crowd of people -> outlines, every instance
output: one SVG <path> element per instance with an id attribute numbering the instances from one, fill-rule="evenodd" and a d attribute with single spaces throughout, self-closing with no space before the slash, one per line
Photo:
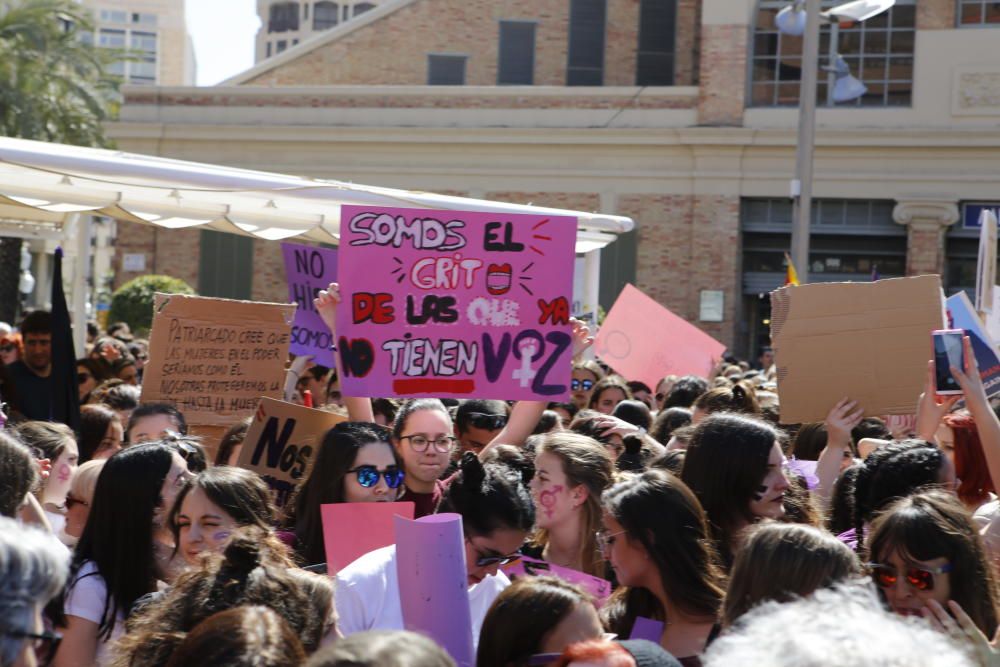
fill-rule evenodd
<path id="1" fill-rule="evenodd" d="M 773 353 L 765 349 L 753 364 L 727 356 L 708 377 L 663 377 L 655 387 L 621 376 L 591 356 L 591 330 L 575 321 L 572 377 L 565 402 L 354 397 L 342 394 L 337 369 L 289 359 L 288 399 L 348 417 L 324 434 L 310 466 L 283 508 L 261 476 L 236 466 L 251 418 L 234 423 L 218 444 L 190 436 L 184 415 L 172 405 L 139 401 L 148 345 L 123 326 L 89 332 L 87 355 L 76 362 L 81 416 L 77 429 L 51 420 L 51 318 L 36 311 L 0 338 L 0 409 L 6 416 L 0 446 L 0 666 L 387 666 L 446 667 L 456 662 L 433 638 L 406 631 L 395 545 L 369 552 L 337 572 L 328 571 L 324 540 L 352 540 L 322 521 L 322 504 L 411 500 L 417 517 L 444 512 L 461 516 L 472 635 L 478 667 L 682 665 L 692 667 L 839 665 L 980 666 L 1000 664 L 996 565 L 1000 562 L 1000 422 L 983 386 L 966 338 L 966 368 L 950 368 L 963 396 L 937 396 L 933 360 L 911 419 L 870 416 L 847 396 L 819 424 L 782 424 Z M 339 288 L 334 284 L 316 298 L 317 310 L 335 334 Z M 546 561 L 552 576 L 507 575 L 519 558 Z M 607 581 L 611 595 L 599 599 L 579 583 L 587 578 Z"/>

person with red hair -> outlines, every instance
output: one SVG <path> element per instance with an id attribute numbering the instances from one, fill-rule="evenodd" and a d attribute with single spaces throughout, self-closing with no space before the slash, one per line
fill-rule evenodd
<path id="1" fill-rule="evenodd" d="M 592 640 L 573 644 L 566 648 L 558 662 L 554 663 L 554 667 L 680 667 L 681 663 L 656 643 L 646 640 L 634 639 L 621 642 L 605 640 Z"/>
<path id="2" fill-rule="evenodd" d="M 994 489 L 976 423 L 973 418 L 967 415 L 953 413 L 944 417 L 936 433 L 938 445 L 954 462 L 956 476 L 959 481 L 957 492 L 958 496 L 970 511 L 975 512 L 980 506 L 989 501 Z"/>

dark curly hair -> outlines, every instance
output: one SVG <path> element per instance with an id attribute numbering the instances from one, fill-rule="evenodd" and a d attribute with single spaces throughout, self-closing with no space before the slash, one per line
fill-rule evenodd
<path id="1" fill-rule="evenodd" d="M 535 518 L 534 506 L 520 472 L 498 463 L 483 464 L 473 452 L 466 452 L 460 462 L 460 471 L 454 478 L 442 497 L 437 513 L 453 512 L 462 515 L 464 529 L 467 535 L 486 536 L 501 528 L 528 531 L 533 527 Z"/>

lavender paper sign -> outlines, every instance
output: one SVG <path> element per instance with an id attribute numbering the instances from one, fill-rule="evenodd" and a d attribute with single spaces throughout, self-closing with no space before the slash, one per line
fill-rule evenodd
<path id="1" fill-rule="evenodd" d="M 659 645 L 666 625 L 662 622 L 640 616 L 635 619 L 631 634 L 630 639 L 644 639 Z"/>
<path id="2" fill-rule="evenodd" d="M 460 667 L 474 667 L 471 613 L 468 591 L 464 541 L 461 515 L 445 513 L 423 517 L 414 521 L 395 515 L 396 561 L 404 626 L 408 630 L 425 634 L 445 648 Z"/>
<path id="3" fill-rule="evenodd" d="M 563 217 L 347 206 L 342 208 L 341 239 L 338 258 L 342 300 L 338 310 L 338 347 L 343 369 L 342 387 L 345 395 L 414 397 L 421 396 L 551 400 L 568 396 L 572 350 L 571 326 L 569 322 L 575 252 L 576 219 Z"/>
<path id="4" fill-rule="evenodd" d="M 331 348 L 333 342 L 331 333 L 314 308 L 313 301 L 317 292 L 326 288 L 337 277 L 337 251 L 332 249 L 287 243 L 282 244 L 289 298 L 298 304 L 291 334 L 290 352 L 299 355 L 312 355 L 315 363 L 332 368 L 335 364 Z"/>

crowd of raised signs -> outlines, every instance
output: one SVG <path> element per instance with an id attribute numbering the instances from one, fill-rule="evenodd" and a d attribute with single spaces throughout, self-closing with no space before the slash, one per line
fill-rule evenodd
<path id="1" fill-rule="evenodd" d="M 993 481 L 1000 478 L 1000 425 L 969 352 L 965 368 L 951 368 L 963 395 L 937 396 L 931 359 L 926 392 L 913 398 L 915 418 L 874 418 L 846 395 L 819 424 L 779 425 L 780 401 L 770 349 L 751 363 L 727 357 L 709 377 L 664 377 L 654 388 L 623 377 L 590 358 L 590 329 L 575 321 L 571 393 L 566 402 L 363 398 L 340 395 L 337 369 L 291 363 L 296 400 L 348 417 L 326 433 L 294 491 L 280 508 L 262 477 L 236 465 L 252 417 L 233 424 L 216 447 L 189 435 L 184 414 L 168 404 L 141 404 L 139 387 L 149 346 L 122 326 L 90 332 L 87 356 L 76 363 L 81 407 L 78 429 L 51 420 L 52 326 L 48 313 L 34 312 L 0 338 L 0 386 L 7 421 L 0 442 L 0 665 L 116 666 L 279 665 L 519 666 L 526 665 L 627 666 L 1000 665 L 996 563 L 1000 562 L 1000 506 Z M 333 573 L 324 544 L 359 537 L 322 521 L 323 504 L 411 501 L 416 517 L 443 513 L 460 516 L 474 657 L 450 655 L 440 638 L 406 631 L 395 545 L 376 549 Z M 316 309 L 334 332 L 339 289 L 333 285 L 317 297 Z"/>

